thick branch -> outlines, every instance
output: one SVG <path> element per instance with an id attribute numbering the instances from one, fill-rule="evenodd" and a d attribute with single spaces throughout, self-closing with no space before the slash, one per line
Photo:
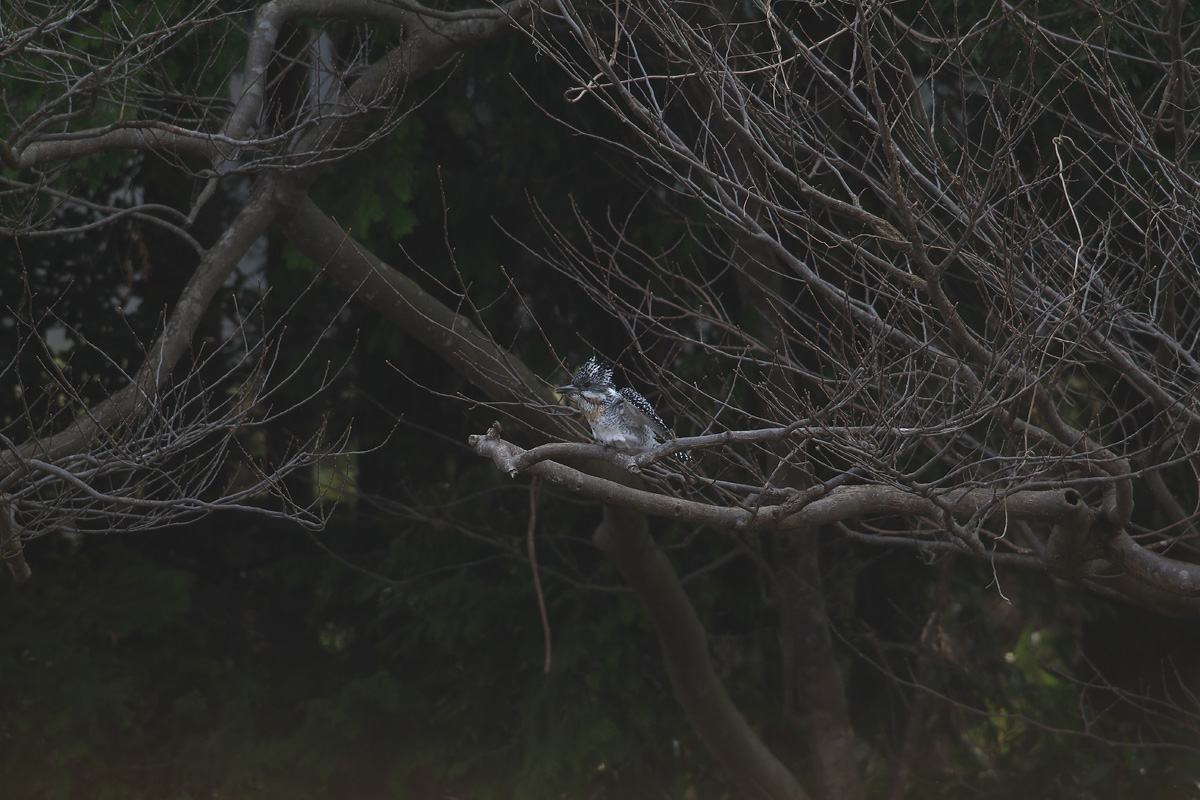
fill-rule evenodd
<path id="1" fill-rule="evenodd" d="M 807 795 L 797 781 L 760 740 L 737 709 L 714 672 L 709 658 L 707 636 L 669 560 L 650 536 L 645 517 L 626 508 L 606 504 L 604 521 L 593 536 L 597 547 L 611 559 L 636 592 L 658 634 L 674 693 L 706 747 L 721 763 L 733 780 L 750 795 L 765 798 L 803 800 Z M 534 469 L 556 466 L 544 461 Z"/>
<path id="2" fill-rule="evenodd" d="M 83 135 L 70 138 L 33 142 L 14 155 L 13 168 L 22 169 L 44 165 L 57 160 L 80 158 L 98 152 L 113 150 L 138 150 L 196 155 L 211 160 L 215 154 L 215 137 L 203 133 L 167 125 L 156 124 L 145 127 L 127 127 L 89 135 Z"/>
<path id="3" fill-rule="evenodd" d="M 1107 544 L 1105 551 L 1107 559 L 1117 566 L 1123 567 L 1136 577 L 1170 594 L 1193 595 L 1200 593 L 1200 565 L 1180 561 L 1163 556 L 1139 546 L 1128 534 L 1120 533 Z"/>
<path id="4" fill-rule="evenodd" d="M 391 322 L 423 343 L 494 400 L 528 406 L 530 396 L 543 382 L 518 359 L 507 353 L 464 316 L 455 312 L 426 292 L 414 281 L 387 264 L 353 238 L 305 196 L 278 220 L 279 229 L 314 263 L 322 266 L 331 277 L 360 300 L 380 312 Z M 544 427 L 546 415 L 537 414 L 539 423 Z"/>
<path id="5" fill-rule="evenodd" d="M 715 506 L 639 490 L 587 474 L 551 461 L 541 461 L 524 468 L 525 472 L 542 477 L 576 492 L 598 500 L 650 514 L 697 524 L 737 530 L 782 530 L 820 526 L 859 517 L 886 515 L 924 515 L 937 517 L 948 507 L 956 518 L 969 518 L 987 505 L 994 504 L 996 516 L 1016 520 L 1050 523 L 1069 522 L 1076 519 L 1082 499 L 1073 491 L 1024 491 L 1000 499 L 990 490 L 953 490 L 939 496 L 939 503 L 902 489 L 884 485 L 839 486 L 802 508 L 788 511 L 778 506 L 750 509 Z M 527 451 L 500 438 L 496 425 L 487 435 L 471 437 L 471 444 L 479 455 L 491 458 L 502 471 L 511 474 L 519 472 Z M 581 445 L 581 451 L 590 452 L 591 445 Z"/>
<path id="6" fill-rule="evenodd" d="M 0 503 L 0 560 L 4 561 L 14 579 L 14 583 L 21 584 L 26 583 L 30 578 L 32 573 L 24 556 L 23 547 L 10 510 L 7 503 Z"/>
<path id="7" fill-rule="evenodd" d="M 52 461 L 85 448 L 108 428 L 144 414 L 150 407 L 160 387 L 169 379 L 173 368 L 190 346 L 193 334 L 214 297 L 250 246 L 263 234 L 278 208 L 277 179 L 267 174 L 257 182 L 248 201 L 215 245 L 208 251 L 180 296 L 166 323 L 163 332 L 149 349 L 145 360 L 132 382 L 75 420 L 67 429 L 51 436 L 30 441 L 18 448 L 0 454 L 0 492 L 12 484 L 30 456 Z"/>

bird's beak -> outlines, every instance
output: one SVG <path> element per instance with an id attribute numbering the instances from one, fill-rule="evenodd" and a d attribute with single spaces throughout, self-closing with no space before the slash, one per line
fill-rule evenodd
<path id="1" fill-rule="evenodd" d="M 556 387 L 555 391 L 558 398 L 558 404 L 561 405 L 566 401 L 570 401 L 570 399 L 578 393 L 575 387 L 571 385 Z M 569 403 L 570 405 L 574 405 L 573 403 Z"/>

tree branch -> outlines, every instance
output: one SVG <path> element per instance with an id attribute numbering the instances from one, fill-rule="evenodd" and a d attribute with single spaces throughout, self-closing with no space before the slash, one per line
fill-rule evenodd
<path id="1" fill-rule="evenodd" d="M 986 507 L 998 518 L 1049 523 L 1076 520 L 1083 500 L 1072 490 L 1022 491 L 1003 498 L 988 490 L 950 490 L 938 495 L 939 503 L 896 487 L 881 485 L 839 486 L 802 508 L 785 510 L 778 505 L 751 509 L 716 506 L 640 490 L 587 474 L 551 461 L 540 460 L 524 468 L 524 472 L 542 477 L 575 492 L 604 502 L 659 516 L 695 524 L 733 530 L 784 530 L 819 526 L 858 517 L 885 515 L 921 515 L 936 518 L 947 508 L 958 518 L 968 519 Z M 479 455 L 491 458 L 500 470 L 509 474 L 519 472 L 527 451 L 500 438 L 497 424 L 485 435 L 473 435 L 469 442 Z M 577 445 L 581 453 L 593 453 L 593 445 Z"/>
<path id="2" fill-rule="evenodd" d="M 536 430 L 547 427 L 548 417 L 542 412 L 534 413 L 530 406 L 553 400 L 544 382 L 519 360 L 497 345 L 466 317 L 453 311 L 424 290 L 414 281 L 387 264 L 355 240 L 307 197 L 300 197 L 278 218 L 278 227 L 299 250 L 360 301 L 379 311 L 391 322 L 430 348 L 494 401 L 512 404 L 509 410 Z"/>
<path id="3" fill-rule="evenodd" d="M 192 336 L 205 312 L 233 269 L 254 242 L 263 234 L 278 208 L 277 178 L 267 173 L 257 181 L 247 202 L 216 243 L 205 255 L 177 301 L 160 336 L 152 344 L 142 365 L 130 383 L 101 403 L 75 418 L 68 428 L 51 436 L 33 439 L 18 447 L 0 453 L 0 491 L 6 491 L 25 469 L 26 458 L 37 457 L 48 462 L 87 448 L 93 440 L 115 425 L 138 418 L 151 407 L 160 387 L 170 379 L 172 370 L 191 344 Z"/>

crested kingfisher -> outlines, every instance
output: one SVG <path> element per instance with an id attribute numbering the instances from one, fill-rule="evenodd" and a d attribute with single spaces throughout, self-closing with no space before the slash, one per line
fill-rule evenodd
<path id="1" fill-rule="evenodd" d="M 577 371 L 569 384 L 555 388 L 557 392 L 568 399 L 588 420 L 595 442 L 633 454 L 642 453 L 676 437 L 671 430 L 658 415 L 649 401 L 634 389 L 626 387 L 618 389 L 612 381 L 613 368 L 593 356 Z M 675 454 L 681 461 L 690 462 L 692 457 L 686 451 Z"/>

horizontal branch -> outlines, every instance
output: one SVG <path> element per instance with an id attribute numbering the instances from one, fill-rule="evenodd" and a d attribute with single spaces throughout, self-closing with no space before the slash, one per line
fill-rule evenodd
<path id="1" fill-rule="evenodd" d="M 1200 565 L 1171 559 L 1143 547 L 1123 532 L 1106 542 L 1098 541 L 1089 532 L 1095 515 L 1074 489 L 1020 491 L 1006 496 L 989 489 L 963 489 L 943 491 L 928 497 L 890 485 L 838 486 L 798 507 L 783 505 L 749 508 L 711 505 L 637 489 L 567 467 L 552 459 L 596 459 L 608 461 L 630 472 L 639 473 L 641 465 L 668 450 L 674 442 L 636 457 L 594 444 L 553 443 L 526 450 L 500 438 L 497 425 L 484 436 L 471 436 L 471 446 L 512 477 L 522 473 L 535 475 L 602 502 L 661 517 L 720 528 L 755 531 L 816 527 L 863 517 L 892 516 L 922 516 L 944 521 L 948 509 L 951 522 L 970 518 L 983 511 L 1003 525 L 1017 522 L 1050 524 L 1056 530 L 1044 556 L 987 554 L 988 558 L 1026 568 L 1046 569 L 1067 580 L 1113 580 L 1090 571 L 1105 561 L 1127 573 L 1119 591 L 1129 600 L 1169 613 L 1195 613 L 1165 602 L 1169 598 L 1187 599 L 1200 593 Z M 873 543 L 902 543 L 902 537 L 855 536 Z M 716 434 L 699 438 L 721 440 L 722 434 Z"/>
<path id="2" fill-rule="evenodd" d="M 531 461 L 526 450 L 500 438 L 498 423 L 485 435 L 470 436 L 470 444 L 479 455 L 491 458 L 499 469 L 511 475 L 523 472 L 544 478 L 570 490 L 607 503 L 689 523 L 738 530 L 779 530 L 821 526 L 864 516 L 897 515 L 921 515 L 939 518 L 947 507 L 956 518 L 969 518 L 984 508 L 993 507 L 996 515 L 1008 520 L 1067 525 L 1077 519 L 1083 499 L 1073 490 L 1020 491 L 1005 497 L 990 489 L 951 490 L 936 495 L 936 501 L 890 485 L 842 486 L 796 510 L 774 505 L 756 509 L 715 506 L 627 487 L 548 460 Z M 594 445 L 563 445 L 555 451 L 563 455 L 573 450 L 582 456 L 594 456 Z"/>
<path id="3" fill-rule="evenodd" d="M 99 152 L 118 150 L 133 150 L 198 156 L 210 161 L 215 158 L 220 137 L 161 123 L 154 123 L 149 125 L 124 127 L 103 132 L 82 132 L 72 137 L 33 142 L 13 155 L 10 165 L 17 169 L 25 169 L 42 166 L 54 161 L 79 158 Z"/>

